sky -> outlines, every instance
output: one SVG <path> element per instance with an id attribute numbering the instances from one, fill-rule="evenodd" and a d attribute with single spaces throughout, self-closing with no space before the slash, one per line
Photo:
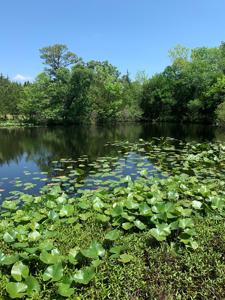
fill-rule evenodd
<path id="1" fill-rule="evenodd" d="M 143 70 L 152 75 L 163 70 L 170 62 L 168 55 L 168 50 L 179 44 L 192 48 L 203 46 L 211 47 L 218 46 L 220 42 L 225 40 L 225 0 L 0 0 L 0 73 L 7 75 L 12 79 L 19 81 L 34 79 L 36 75 L 42 71 L 44 67 L 39 56 L 39 48 L 57 43 L 66 44 L 70 51 L 74 52 L 85 60 L 107 60 L 114 65 L 124 74 L 128 69 L 132 77 L 137 72 Z"/>

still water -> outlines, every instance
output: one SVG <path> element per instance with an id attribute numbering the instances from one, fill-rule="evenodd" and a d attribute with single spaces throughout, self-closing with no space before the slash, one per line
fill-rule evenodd
<path id="1" fill-rule="evenodd" d="M 7 196 L 13 191 L 26 191 L 30 193 L 35 193 L 44 185 L 50 182 L 53 177 L 60 175 L 57 161 L 63 160 L 77 163 L 84 169 L 86 178 L 88 178 L 90 168 L 84 164 L 88 161 L 89 166 L 93 162 L 102 157 L 118 157 L 118 153 L 114 147 L 104 146 L 108 143 L 112 143 L 115 141 L 124 141 L 135 142 L 140 139 L 149 140 L 153 137 L 170 137 L 186 141 L 208 142 L 213 141 L 225 141 L 225 131 L 221 129 L 209 126 L 170 124 L 151 125 L 149 124 L 135 124 L 131 123 L 118 125 L 90 126 L 57 127 L 51 128 L 42 127 L 34 128 L 14 128 L 0 129 L 0 201 Z M 133 166 L 133 161 L 138 160 L 134 153 L 129 157 L 127 164 Z M 131 168 L 134 173 L 134 167 L 130 167 L 124 170 L 124 175 L 129 174 Z"/>

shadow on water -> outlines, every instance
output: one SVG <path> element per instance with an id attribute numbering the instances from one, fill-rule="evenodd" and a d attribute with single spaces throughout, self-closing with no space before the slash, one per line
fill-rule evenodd
<path id="1" fill-rule="evenodd" d="M 38 177 L 44 181 L 36 185 L 36 191 L 41 186 L 45 184 L 45 178 L 54 174 L 52 161 L 57 161 L 63 158 L 75 160 L 84 155 L 87 156 L 89 162 L 95 161 L 98 157 L 111 156 L 118 156 L 117 150 L 113 147 L 105 146 L 106 143 L 117 141 L 124 141 L 135 142 L 139 139 L 149 140 L 153 137 L 170 137 L 187 141 L 195 141 L 199 142 L 208 141 L 225 141 L 225 134 L 224 130 L 210 126 L 196 125 L 166 124 L 168 123 L 158 124 L 142 124 L 129 123 L 116 125 L 59 127 L 49 128 L 44 127 L 34 128 L 20 128 L 0 129 L 0 192 L 3 196 L 9 191 L 15 189 L 15 184 L 18 190 L 23 187 L 21 182 L 34 182 L 34 177 Z M 124 175 L 129 174 L 126 170 Z M 35 187 L 32 191 L 35 191 Z"/>

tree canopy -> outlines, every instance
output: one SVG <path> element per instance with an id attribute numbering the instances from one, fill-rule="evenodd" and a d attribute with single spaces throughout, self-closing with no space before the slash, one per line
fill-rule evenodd
<path id="1" fill-rule="evenodd" d="M 225 82 L 225 41 L 217 47 L 210 48 L 204 47 L 189 49 L 179 44 L 168 52 L 172 62 L 163 71 L 150 77 L 143 71 L 138 72 L 135 78 L 131 78 L 129 72 L 121 74 L 117 68 L 107 61 L 97 61 L 93 60 L 85 62 L 74 53 L 70 51 L 66 45 L 60 44 L 51 45 L 40 49 L 40 57 L 46 66 L 42 73 L 38 75 L 32 83 L 19 84 L 11 81 L 6 76 L 0 75 L 0 117 L 5 119 L 7 115 L 22 116 L 25 120 L 37 123 L 58 123 L 95 122 L 137 121 L 141 120 L 159 122 L 163 121 L 178 122 L 219 123 L 224 124 Z"/>

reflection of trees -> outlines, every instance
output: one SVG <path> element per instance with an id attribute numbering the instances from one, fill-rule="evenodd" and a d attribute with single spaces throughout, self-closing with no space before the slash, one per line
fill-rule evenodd
<path id="1" fill-rule="evenodd" d="M 57 160 L 61 158 L 76 158 L 85 154 L 92 160 L 99 156 L 109 155 L 109 148 L 104 147 L 106 142 L 111 142 L 115 140 L 135 140 L 139 137 L 141 129 L 141 125 L 131 125 L 129 126 L 97 126 L 87 126 L 43 128 L 32 128 L 4 129 L 0 130 L 0 164 L 7 163 L 14 161 L 19 162 L 24 154 L 26 159 L 35 161 L 42 170 L 48 170 L 52 160 Z"/>
<path id="2" fill-rule="evenodd" d="M 210 141 L 214 140 L 216 134 L 214 133 L 218 130 L 215 127 L 207 125 L 191 124 L 186 124 L 166 123 L 162 123 L 158 124 L 143 124 L 141 138 L 145 139 L 149 139 L 151 137 L 170 137 L 186 141 L 186 142 L 195 140 L 200 142 L 205 141 Z M 225 134 L 224 132 L 224 136 L 225 138 Z"/>
<path id="3" fill-rule="evenodd" d="M 141 124 L 128 123 L 119 125 L 83 126 L 45 128 L 30 128 L 0 129 L 0 165 L 4 163 L 9 163 L 13 161 L 19 162 L 24 155 L 27 160 L 32 160 L 36 162 L 40 169 L 44 171 L 50 171 L 51 160 L 57 160 L 61 158 L 76 158 L 82 155 L 88 155 L 90 160 L 94 160 L 100 156 L 107 156 L 112 155 L 115 150 L 104 146 L 108 142 L 112 142 L 116 140 L 121 141 L 137 141 L 139 138 L 148 139 L 152 137 L 168 136 L 180 139 L 191 140 L 210 140 L 214 139 L 216 129 L 210 126 L 166 124 Z"/>

